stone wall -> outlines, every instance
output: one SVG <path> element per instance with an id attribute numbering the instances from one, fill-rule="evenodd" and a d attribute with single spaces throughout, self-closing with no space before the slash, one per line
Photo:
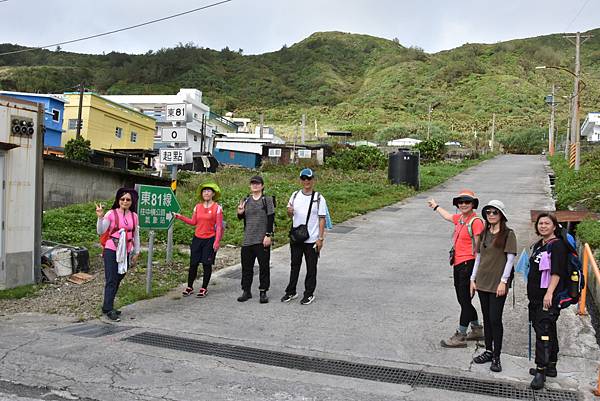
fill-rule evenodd
<path id="1" fill-rule="evenodd" d="M 43 206 L 44 210 L 65 206 L 71 204 L 88 202 L 96 200 L 113 199 L 117 189 L 121 187 L 132 187 L 136 184 L 156 185 L 165 186 L 170 185 L 170 179 L 134 173 L 118 169 L 105 167 L 88 163 L 69 160 L 52 156 L 45 155 L 43 170 Z"/>

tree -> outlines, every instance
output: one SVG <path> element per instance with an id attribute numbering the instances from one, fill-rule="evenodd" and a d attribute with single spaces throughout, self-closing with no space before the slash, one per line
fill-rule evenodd
<path id="1" fill-rule="evenodd" d="M 91 149 L 91 144 L 90 140 L 85 139 L 82 137 L 71 139 L 65 144 L 65 158 L 71 160 L 86 161 L 90 161 Z"/>

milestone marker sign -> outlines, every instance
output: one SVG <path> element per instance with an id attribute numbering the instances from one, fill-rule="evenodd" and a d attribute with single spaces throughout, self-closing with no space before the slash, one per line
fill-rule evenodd
<path id="1" fill-rule="evenodd" d="M 136 185 L 139 195 L 137 210 L 139 218 L 139 224 L 140 228 L 154 230 L 167 230 L 175 219 L 173 213 L 178 213 L 180 210 L 180 206 L 176 198 L 174 193 L 170 187 L 166 187 L 145 185 Z"/>

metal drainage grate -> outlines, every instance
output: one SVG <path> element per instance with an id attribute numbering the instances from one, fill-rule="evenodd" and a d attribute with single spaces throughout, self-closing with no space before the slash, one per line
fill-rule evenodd
<path id="1" fill-rule="evenodd" d="M 339 225 L 335 225 L 332 229 L 328 231 L 329 233 L 346 234 L 356 229 L 358 227 L 343 226 Z"/>
<path id="2" fill-rule="evenodd" d="M 423 387 L 521 400 L 566 401 L 579 401 L 578 393 L 572 391 L 558 390 L 547 390 L 534 392 L 523 384 L 515 384 L 503 382 L 496 382 L 431 373 L 385 366 L 381 366 L 306 356 L 234 345 L 215 343 L 192 339 L 147 332 L 143 332 L 123 339 L 130 342 L 164 348 L 261 364 L 305 371 L 398 384 L 404 384 L 416 387 Z"/>
<path id="3" fill-rule="evenodd" d="M 389 212 L 396 212 L 402 209 L 399 207 L 386 207 L 382 209 L 382 211 Z"/>
<path id="4" fill-rule="evenodd" d="M 51 330 L 53 332 L 64 333 L 82 337 L 92 338 L 96 338 L 109 335 L 115 334 L 124 331 L 132 329 L 133 327 L 113 325 L 114 324 L 76 324 L 78 325 L 69 326 L 57 329 Z"/>

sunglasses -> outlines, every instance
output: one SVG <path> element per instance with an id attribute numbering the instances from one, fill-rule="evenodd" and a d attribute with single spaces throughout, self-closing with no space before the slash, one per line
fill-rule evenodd
<path id="1" fill-rule="evenodd" d="M 497 210 L 486 210 L 486 214 L 488 215 L 492 215 L 496 216 L 499 215 L 499 211 Z"/>
<path id="2" fill-rule="evenodd" d="M 460 200 L 457 202 L 460 206 L 460 204 L 470 204 L 473 202 L 470 200 Z"/>
<path id="3" fill-rule="evenodd" d="M 307 180 L 312 180 L 313 177 L 303 176 L 301 176 L 300 179 L 304 181 Z"/>
<path id="4" fill-rule="evenodd" d="M 133 200 L 130 198 L 121 198 L 118 200 L 125 202 L 130 202 Z"/>

